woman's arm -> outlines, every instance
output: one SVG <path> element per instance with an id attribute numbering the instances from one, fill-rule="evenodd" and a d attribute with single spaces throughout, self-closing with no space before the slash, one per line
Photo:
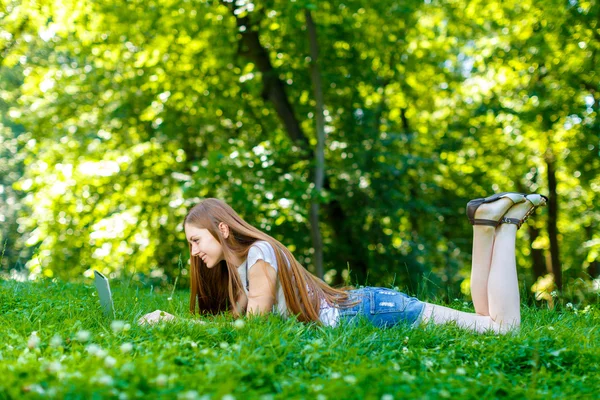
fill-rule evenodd
<path id="1" fill-rule="evenodd" d="M 276 301 L 275 293 L 277 274 L 275 268 L 263 260 L 259 260 L 250 268 L 248 277 L 249 283 L 247 314 L 264 314 L 272 311 L 273 306 Z"/>

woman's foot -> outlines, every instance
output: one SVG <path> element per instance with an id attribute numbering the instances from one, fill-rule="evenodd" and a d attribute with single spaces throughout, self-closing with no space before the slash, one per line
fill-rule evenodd
<path id="1" fill-rule="evenodd" d="M 479 206 L 475 213 L 475 220 L 481 220 L 496 221 L 500 222 L 502 218 L 514 205 L 513 201 L 508 198 L 501 198 L 491 203 L 485 203 Z"/>
<path id="2" fill-rule="evenodd" d="M 537 194 L 530 194 L 525 196 L 525 202 L 517 204 L 510 208 L 504 216 L 501 221 L 501 223 L 506 223 L 513 224 L 517 225 L 518 230 L 522 225 L 535 210 L 538 207 L 544 206 L 547 201 L 547 197 Z"/>
<path id="3" fill-rule="evenodd" d="M 502 218 L 509 209 L 515 204 L 524 202 L 525 198 L 522 193 L 503 192 L 484 198 L 471 200 L 467 205 L 467 217 L 472 225 L 481 225 L 497 227 L 500 223 Z"/>

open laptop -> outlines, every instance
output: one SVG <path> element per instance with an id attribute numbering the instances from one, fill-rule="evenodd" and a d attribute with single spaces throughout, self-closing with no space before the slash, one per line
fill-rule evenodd
<path id="1" fill-rule="evenodd" d="M 98 271 L 94 270 L 95 280 L 95 284 L 98 294 L 101 306 L 105 315 L 106 316 L 116 319 L 116 315 L 108 278 Z M 147 322 L 153 323 L 164 319 L 168 321 L 176 317 L 171 315 L 163 316 L 161 310 L 157 310 L 154 312 L 146 315 L 140 318 L 138 322 L 140 325 Z M 153 314 L 155 314 L 160 312 L 160 317 L 156 316 L 157 320 L 153 320 Z M 197 321 L 197 323 L 203 324 L 205 322 Z M 151 317 L 148 320 L 147 317 Z"/>
<path id="2" fill-rule="evenodd" d="M 111 316 L 116 319 L 116 315 L 112 298 L 109 282 L 107 278 L 101 273 L 95 270 L 94 269 L 95 280 L 95 284 L 98 294 L 101 306 L 105 315 L 109 318 Z"/>

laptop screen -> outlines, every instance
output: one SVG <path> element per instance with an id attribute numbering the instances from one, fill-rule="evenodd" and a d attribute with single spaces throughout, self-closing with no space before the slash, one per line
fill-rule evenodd
<path id="1" fill-rule="evenodd" d="M 99 297 L 100 301 L 104 314 L 108 317 L 112 316 L 115 317 L 114 307 L 111 292 L 109 283 L 107 278 L 102 274 L 94 269 L 95 280 L 95 284 Z"/>

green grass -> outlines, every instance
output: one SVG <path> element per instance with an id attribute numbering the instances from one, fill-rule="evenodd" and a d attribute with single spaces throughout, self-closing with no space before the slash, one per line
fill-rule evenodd
<path id="1" fill-rule="evenodd" d="M 596 305 L 583 310 L 552 311 L 530 308 L 524 308 L 522 329 L 518 334 L 504 336 L 471 334 L 452 326 L 429 326 L 412 330 L 403 327 L 383 330 L 365 324 L 334 329 L 308 326 L 293 320 L 282 320 L 275 316 L 248 320 L 234 325 L 231 317 L 206 318 L 207 324 L 199 325 L 188 321 L 188 291 L 175 292 L 172 300 L 167 300 L 171 294 L 115 284 L 113 290 L 118 319 L 131 325 L 130 329 L 113 331 L 110 320 L 102 316 L 93 285 L 73 284 L 49 281 L 32 283 L 0 280 L 0 399 L 43 398 L 185 398 L 236 399 L 259 398 L 383 399 L 416 398 L 422 399 L 555 398 L 595 399 L 600 390 L 600 316 Z M 184 317 L 180 322 L 140 328 L 135 322 L 140 316 L 157 308 Z M 470 303 L 457 302 L 451 306 L 470 309 Z M 82 342 L 83 331 L 89 332 L 89 340 Z M 30 338 L 34 330 L 40 342 Z"/>

